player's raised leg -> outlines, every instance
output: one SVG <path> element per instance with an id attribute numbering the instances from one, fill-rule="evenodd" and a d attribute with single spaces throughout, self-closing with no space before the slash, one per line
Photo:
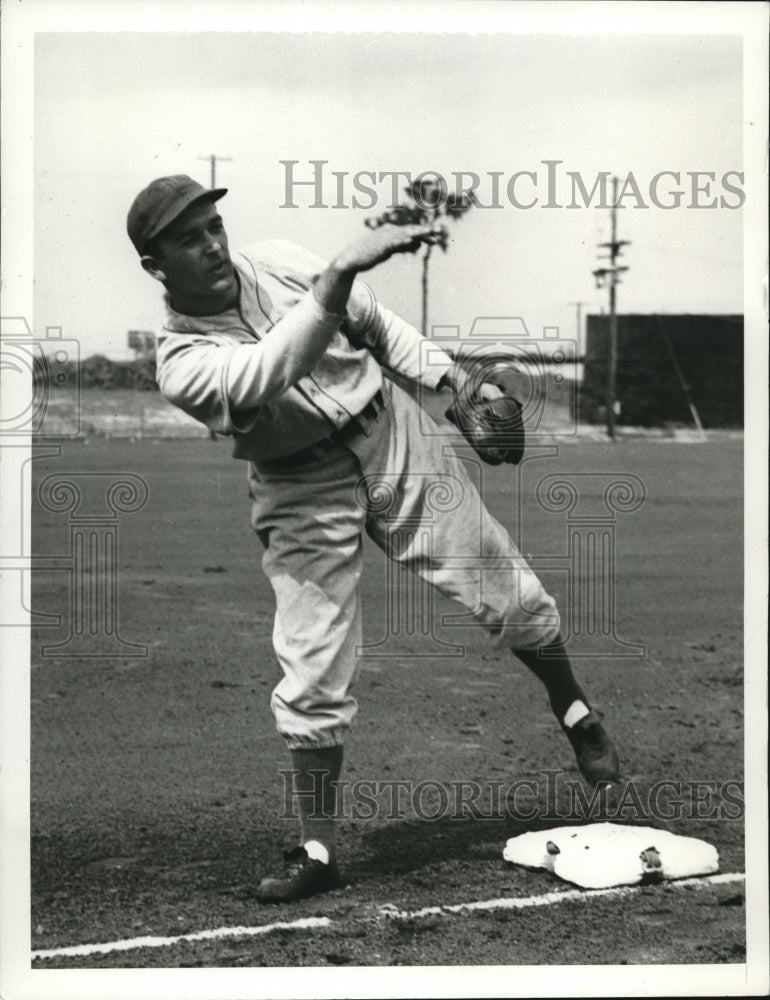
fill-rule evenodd
<path id="1" fill-rule="evenodd" d="M 585 781 L 592 785 L 617 781 L 619 776 L 619 760 L 615 746 L 602 725 L 600 717 L 591 707 L 587 696 L 575 677 L 564 643 L 560 635 L 552 644 L 534 649 L 513 649 L 514 653 L 535 675 L 545 685 L 552 710 L 573 748 L 580 771 Z"/>
<path id="2" fill-rule="evenodd" d="M 509 648 L 545 684 L 555 716 L 572 745 L 581 774 L 591 785 L 618 779 L 618 756 L 587 696 L 575 678 L 560 633 L 560 616 L 555 603 L 501 524 L 488 511 L 460 460 L 446 451 L 438 427 L 433 435 L 424 431 L 428 419 L 398 387 L 390 387 L 393 412 L 392 424 L 399 432 L 392 437 L 387 464 L 390 476 L 398 475 L 399 492 L 392 491 L 386 518 L 370 511 L 366 530 L 388 556 L 427 580 L 445 596 L 462 604 L 478 624 L 484 627 L 496 648 Z M 369 472 L 374 493 L 377 485 L 377 472 Z M 414 530 L 422 517 L 424 531 Z"/>

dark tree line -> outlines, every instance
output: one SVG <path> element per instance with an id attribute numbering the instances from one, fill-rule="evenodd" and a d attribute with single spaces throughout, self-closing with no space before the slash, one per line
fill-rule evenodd
<path id="1" fill-rule="evenodd" d="M 157 391 L 155 358 L 148 355 L 129 361 L 115 361 L 101 355 L 94 355 L 84 359 L 78 363 L 70 362 L 63 365 L 56 365 L 55 377 L 52 368 L 45 359 L 35 356 L 34 373 L 35 384 L 47 384 L 52 387 L 59 385 L 66 389 L 79 384 L 81 388 L 118 389 L 131 389 L 143 391 Z"/>

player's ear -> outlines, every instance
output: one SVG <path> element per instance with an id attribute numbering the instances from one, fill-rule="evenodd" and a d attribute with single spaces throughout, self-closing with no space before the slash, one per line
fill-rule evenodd
<path id="1" fill-rule="evenodd" d="M 160 282 L 164 282 L 166 277 L 157 259 L 151 255 L 143 255 L 140 260 L 142 268 L 152 277 Z"/>

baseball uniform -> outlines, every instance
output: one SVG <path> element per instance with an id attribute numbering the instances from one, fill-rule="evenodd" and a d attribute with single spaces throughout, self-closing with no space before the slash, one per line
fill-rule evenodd
<path id="1" fill-rule="evenodd" d="M 312 285 L 327 264 L 294 244 L 271 240 L 232 255 L 239 283 L 238 306 L 212 316 L 188 316 L 175 312 L 169 303 L 157 353 L 158 382 L 166 398 L 212 429 L 234 438 L 234 457 L 247 461 L 253 526 L 265 548 L 262 564 L 276 595 L 274 647 L 284 675 L 271 699 L 278 730 L 292 750 L 340 745 L 357 709 L 353 690 L 361 635 L 359 585 L 362 569 L 362 534 L 366 531 L 387 556 L 420 575 L 444 595 L 463 605 L 499 648 L 536 649 L 555 640 L 559 632 L 559 611 L 504 529 L 486 509 L 466 471 L 440 431 L 407 393 L 382 376 L 389 370 L 432 391 L 453 364 L 449 356 L 424 340 L 415 329 L 378 304 L 366 283 L 356 279 L 344 317 L 329 313 L 313 298 Z M 328 347 L 318 356 L 318 339 L 334 330 Z"/>

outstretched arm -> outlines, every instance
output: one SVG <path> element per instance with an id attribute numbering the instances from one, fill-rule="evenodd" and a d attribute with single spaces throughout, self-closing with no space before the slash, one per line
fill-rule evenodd
<path id="1" fill-rule="evenodd" d="M 434 227 L 426 225 L 398 226 L 386 225 L 371 231 L 344 249 L 321 274 L 314 286 L 314 295 L 319 304 L 330 313 L 344 314 L 356 274 L 369 270 L 397 253 L 414 252 L 424 243 L 433 243 L 439 234 Z"/>
<path id="2" fill-rule="evenodd" d="M 399 253 L 412 252 L 435 237 L 431 226 L 386 227 L 368 233 L 347 247 L 320 271 L 306 295 L 275 324 L 271 335 L 257 342 L 225 348 L 201 338 L 193 345 L 185 340 L 178 344 L 173 337 L 158 351 L 158 379 L 163 393 L 175 405 L 219 430 L 230 430 L 230 411 L 254 409 L 282 393 L 310 371 L 327 348 L 346 316 L 346 308 L 356 275 Z"/>
<path id="3" fill-rule="evenodd" d="M 325 351 L 346 315 L 346 309 L 356 276 L 359 272 L 369 270 L 397 253 L 414 252 L 425 242 L 430 242 L 435 236 L 432 226 L 415 226 L 406 227 L 388 226 L 370 232 L 344 249 L 320 274 L 313 284 L 311 293 L 277 323 L 272 335 L 257 345 L 242 345 L 236 349 L 228 370 L 227 393 L 232 409 L 250 409 L 283 392 L 301 377 L 309 373 Z"/>

